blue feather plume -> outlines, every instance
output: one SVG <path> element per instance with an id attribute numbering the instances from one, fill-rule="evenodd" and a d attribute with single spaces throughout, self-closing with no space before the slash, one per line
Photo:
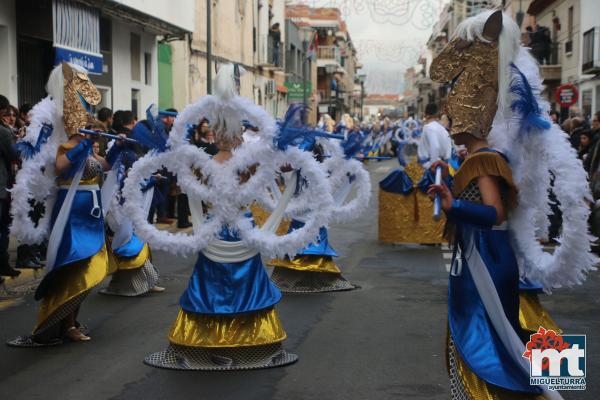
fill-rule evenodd
<path id="1" fill-rule="evenodd" d="M 146 111 L 147 120 L 139 122 L 135 125 L 131 133 L 131 138 L 137 140 L 142 145 L 152 150 L 159 152 L 164 152 L 167 148 L 168 135 L 166 131 L 164 123 L 158 114 L 154 105 L 151 105 Z"/>
<path id="2" fill-rule="evenodd" d="M 305 138 L 307 135 L 307 130 L 304 126 L 303 119 L 306 108 L 304 104 L 300 103 L 290 105 L 286 113 L 283 121 L 279 125 L 278 133 L 274 139 L 275 145 L 281 150 L 285 150 L 290 146 L 297 146 L 304 142 Z"/>
<path id="3" fill-rule="evenodd" d="M 358 132 L 350 132 L 347 137 L 346 140 L 342 141 L 341 145 L 344 152 L 346 158 L 351 158 L 355 156 L 363 150 L 363 139 L 362 135 Z"/>
<path id="4" fill-rule="evenodd" d="M 551 125 L 550 120 L 543 115 L 531 86 L 525 76 L 515 64 L 511 63 L 512 78 L 509 91 L 515 96 L 511 104 L 511 111 L 520 113 L 522 118 L 522 126 L 527 132 L 534 128 L 542 130 L 550 129 Z"/>
<path id="5" fill-rule="evenodd" d="M 32 145 L 30 142 L 22 140 L 16 143 L 15 147 L 21 156 L 22 159 L 29 159 L 39 152 L 42 146 L 47 142 L 53 131 L 53 126 L 48 124 L 43 124 L 39 134 L 35 145 Z"/>

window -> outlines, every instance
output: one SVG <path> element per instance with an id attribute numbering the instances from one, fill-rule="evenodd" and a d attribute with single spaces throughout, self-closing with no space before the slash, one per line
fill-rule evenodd
<path id="1" fill-rule="evenodd" d="M 568 12 L 567 39 L 565 43 L 565 55 L 570 56 L 571 56 L 573 49 L 573 32 L 574 14 L 574 10 L 572 5 L 570 8 L 569 6 Z"/>
<path id="2" fill-rule="evenodd" d="M 137 89 L 132 89 L 131 92 L 131 110 L 133 113 L 136 119 L 138 119 L 138 115 L 140 99 L 140 91 Z"/>
<path id="3" fill-rule="evenodd" d="M 131 79 L 137 81 L 141 81 L 140 61 L 141 53 L 141 39 L 139 35 L 131 32 L 130 37 L 130 49 L 131 71 Z"/>
<path id="4" fill-rule="evenodd" d="M 582 57 L 582 72 L 584 73 L 590 69 L 594 68 L 594 39 L 595 29 L 593 28 L 583 33 L 583 44 L 582 48 L 583 52 Z"/>
<path id="5" fill-rule="evenodd" d="M 590 89 L 582 91 L 582 111 L 585 118 L 591 117 L 592 111 L 592 107 L 593 89 Z"/>
<path id="6" fill-rule="evenodd" d="M 100 50 L 104 52 L 111 52 L 112 48 L 111 42 L 112 44 L 111 20 L 107 18 L 100 18 L 100 23 L 99 27 L 100 35 Z"/>
<path id="7" fill-rule="evenodd" d="M 145 84 L 147 85 L 151 85 L 152 83 L 151 68 L 152 70 L 152 57 L 151 53 L 144 53 L 144 70 Z"/>
<path id="8" fill-rule="evenodd" d="M 573 37 L 573 31 L 574 13 L 574 9 L 572 5 L 568 10 L 568 37 L 569 41 L 571 41 Z"/>

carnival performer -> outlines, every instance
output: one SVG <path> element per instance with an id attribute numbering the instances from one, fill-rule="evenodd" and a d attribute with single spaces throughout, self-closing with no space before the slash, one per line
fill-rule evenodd
<path id="1" fill-rule="evenodd" d="M 123 208 L 123 204 L 126 199 L 122 196 L 121 189 L 127 172 L 138 158 L 134 149 L 128 149 L 121 154 L 108 176 L 106 184 L 116 187 L 117 195 L 109 194 L 108 197 L 112 199 L 107 215 L 107 221 L 112 235 L 108 238 L 113 253 L 116 269 L 111 276 L 111 280 L 108 286 L 99 292 L 103 294 L 132 297 L 150 293 L 162 293 L 166 288 L 157 285 L 159 278 L 159 272 L 152 262 L 150 246 L 135 234 L 131 220 Z M 162 118 L 154 112 L 152 106 L 147 109 L 147 119 L 137 123 L 132 130 L 130 137 L 136 141 L 138 147 L 144 147 L 146 151 L 160 152 L 165 151 L 168 137 Z M 144 186 L 145 206 L 149 210 L 153 196 L 154 186 L 162 177 L 155 174 Z"/>
<path id="2" fill-rule="evenodd" d="M 441 205 L 453 227 L 454 254 L 449 281 L 447 358 L 453 399 L 560 399 L 558 392 L 530 384 L 530 363 L 525 357 L 525 336 L 519 324 L 519 277 L 539 283 L 544 290 L 581 283 L 598 260 L 590 251 L 591 236 L 586 235 L 589 211 L 585 202 L 590 197 L 584 171 L 564 133 L 547 118 L 548 105 L 540 96 L 542 85 L 538 66 L 526 49 L 520 46 L 520 29 L 511 18 L 500 11 L 487 11 L 463 21 L 458 27 L 456 35 L 433 61 L 430 72 L 432 79 L 439 82 L 455 82 L 446 104 L 452 123 L 451 135 L 455 143 L 465 145 L 469 154 L 455 175 L 450 189 L 446 184 L 432 185 L 428 193 L 441 197 Z M 548 226 L 550 173 L 556 174 L 555 187 L 564 188 L 556 194 L 564 215 L 564 227 L 559 248 L 551 255 L 544 252 L 535 235 Z M 436 162 L 431 167 L 445 166 L 444 162 Z"/>
<path id="3" fill-rule="evenodd" d="M 426 193 L 429 186 L 432 182 L 431 173 L 418 162 L 417 151 L 420 145 L 421 130 L 417 122 L 412 119 L 407 119 L 403 125 L 403 135 L 404 139 L 400 139 L 397 145 L 397 157 L 400 167 L 394 170 L 379 183 L 379 214 L 378 223 L 379 240 L 386 243 L 403 244 L 440 244 L 445 242 L 443 236 L 445 221 L 444 217 L 436 222 L 433 217 L 433 206 Z"/>
<path id="4" fill-rule="evenodd" d="M 31 335 L 19 337 L 7 343 L 12 346 L 31 347 L 60 344 L 64 338 L 74 341 L 89 341 L 89 337 L 77 322 L 77 316 L 82 302 L 91 289 L 100 283 L 111 269 L 109 253 L 105 243 L 103 210 L 98 184 L 103 171 L 108 170 L 118 157 L 123 147 L 122 139 L 108 152 L 105 159 L 92 153 L 92 137 L 80 134 L 79 130 L 94 122 L 90 112 L 91 107 L 100 103 L 100 94 L 83 68 L 63 62 L 52 70 L 47 86 L 48 96 L 35 106 L 32 112 L 32 121 L 25 138 L 19 145 L 25 158 L 13 192 L 15 199 L 12 210 L 13 217 L 12 232 L 24 243 L 32 244 L 41 242 L 49 232 L 47 256 L 46 274 L 36 290 L 35 299 L 41 301 L 37 323 Z M 45 214 L 35 227 L 29 216 L 29 199 L 45 203 Z"/>
<path id="5" fill-rule="evenodd" d="M 124 185 L 125 209 L 131 216 L 137 234 L 153 247 L 178 254 L 200 252 L 187 288 L 179 300 L 181 308 L 169 334 L 170 345 L 166 350 L 149 355 L 144 362 L 150 365 L 170 369 L 221 370 L 252 369 L 282 366 L 297 361 L 297 356 L 284 350 L 282 344 L 287 336 L 275 308 L 282 294 L 270 281 L 260 256 L 275 257 L 293 254 L 316 237 L 320 224 L 329 219 L 333 201 L 325 175 L 310 155 L 292 147 L 282 152 L 272 145 L 276 131 L 275 122 L 263 109 L 237 94 L 233 65 L 222 65 L 214 81 L 215 95 L 203 97 L 180 112 L 169 136 L 169 150 L 163 153 L 147 155 L 135 163 L 129 173 Z M 161 165 L 177 175 L 179 185 L 189 198 L 193 227 L 193 234 L 163 232 L 148 224 L 140 205 L 144 201 L 138 186 Z M 260 228 L 256 227 L 247 212 L 248 206 L 255 202 L 258 194 L 275 182 L 283 174 L 285 189 L 266 223 Z M 186 125 L 196 123 L 204 118 L 210 121 L 219 151 L 213 158 L 186 141 Z M 278 236 L 274 233 L 288 206 L 292 206 L 294 197 L 303 202 L 294 206 L 307 210 L 305 226 L 290 235 Z M 242 120 L 256 127 L 265 140 L 243 143 L 242 138 Z M 302 194 L 295 195 L 298 178 L 303 184 Z M 207 217 L 204 212 L 203 203 L 207 206 Z"/>
<path id="6" fill-rule="evenodd" d="M 307 136 L 299 145 L 300 149 L 313 153 L 316 160 L 322 163 L 331 180 L 333 188 L 338 188 L 334 193 L 334 199 L 339 207 L 353 207 L 353 212 L 341 211 L 352 219 L 358 217 L 368 204 L 370 195 L 370 181 L 366 172 L 357 160 L 352 160 L 353 156 L 362 149 L 362 136 L 357 132 L 345 132 L 348 138 L 343 142 L 346 152 L 341 148 L 339 142 L 343 139 L 318 138 L 310 136 L 310 128 L 304 127 L 302 122 L 303 106 L 292 105 L 288 110 L 280 134 L 285 136 L 287 130 L 306 130 Z M 268 263 L 274 267 L 271 277 L 273 281 L 282 292 L 295 293 L 309 293 L 351 290 L 355 288 L 342 274 L 341 270 L 334 260 L 339 254 L 330 246 L 327 226 L 322 226 L 315 240 L 292 257 L 287 257 L 273 260 Z M 296 230 L 304 226 L 300 215 L 293 215 L 291 221 L 288 233 L 292 233 Z M 356 191 L 358 195 L 354 201 L 353 206 L 344 203 L 353 185 L 357 186 Z M 341 182 L 332 182 L 341 178 Z"/>
<path id="7" fill-rule="evenodd" d="M 425 107 L 425 119 L 419 144 L 418 150 L 419 160 L 425 168 L 429 168 L 432 163 L 440 160 L 446 162 L 451 158 L 452 152 L 452 143 L 448 132 L 438 121 L 437 104 L 431 103 Z"/>

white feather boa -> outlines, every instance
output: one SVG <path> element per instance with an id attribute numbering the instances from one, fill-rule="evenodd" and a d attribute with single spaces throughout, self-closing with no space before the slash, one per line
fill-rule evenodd
<path id="1" fill-rule="evenodd" d="M 190 235 L 159 230 L 153 225 L 148 223 L 146 213 L 143 206 L 144 198 L 141 186 L 155 171 L 163 166 L 174 173 L 188 169 L 191 171 L 191 167 L 194 163 L 189 157 L 191 153 L 183 148 L 179 155 L 169 151 L 158 154 L 149 153 L 135 162 L 129 171 L 122 191 L 125 198 L 124 207 L 133 223 L 136 234 L 153 248 L 166 251 L 178 255 L 186 255 L 195 253 L 205 247 L 211 240 L 215 238 L 221 227 L 222 223 L 218 215 L 202 225 L 194 228 L 194 233 Z M 206 200 L 213 199 L 207 191 L 195 190 L 194 195 L 201 199 Z"/>
<path id="2" fill-rule="evenodd" d="M 327 224 L 334 208 L 330 185 L 322 166 L 314 160 L 311 154 L 292 148 L 282 152 L 271 145 L 276 128 L 274 120 L 262 109 L 247 99 L 235 97 L 226 101 L 209 95 L 188 106 L 178 115 L 169 139 L 170 150 L 158 155 L 149 155 L 137 161 L 130 170 L 124 186 L 125 208 L 132 220 L 137 235 L 153 247 L 177 254 L 187 254 L 205 249 L 210 242 L 217 238 L 222 226 L 227 225 L 236 230 L 247 245 L 270 257 L 281 257 L 294 254 L 317 237 L 320 227 Z M 147 222 L 147 216 L 141 211 L 142 197 L 139 185 L 154 172 L 163 166 L 176 175 L 181 190 L 197 201 L 203 201 L 211 204 L 210 217 L 199 226 L 194 226 L 194 235 L 174 234 L 158 230 Z M 282 236 L 259 229 L 244 214 L 244 210 L 258 199 L 264 198 L 266 191 L 286 167 L 296 170 L 307 184 L 301 191 L 306 218 L 304 227 Z M 204 152 L 186 143 L 187 126 L 203 118 L 213 120 L 218 117 L 225 120 L 232 119 L 228 113 L 235 114 L 237 122 L 246 119 L 258 127 L 263 140 L 245 143 L 233 152 L 232 158 L 224 163 L 218 163 L 209 158 Z M 246 181 L 240 180 L 240 176 L 252 168 L 253 172 Z M 200 180 L 193 171 L 199 171 L 202 175 Z"/>
<path id="3" fill-rule="evenodd" d="M 339 223 L 344 223 L 355 219 L 367 209 L 371 196 L 371 183 L 369 174 L 365 169 L 362 163 L 357 160 L 348 160 L 344 158 L 329 158 L 322 164 L 326 171 L 330 171 L 329 181 L 333 192 L 340 190 L 352 179 L 352 186 L 356 196 L 349 201 L 343 198 L 341 204 L 337 204 L 332 211 L 331 219 Z"/>
<path id="4" fill-rule="evenodd" d="M 490 144 L 504 152 L 509 158 L 513 172 L 513 178 L 519 190 L 518 198 L 519 202 L 518 206 L 510 215 L 509 224 L 522 274 L 531 280 L 540 284 L 549 292 L 554 288 L 579 284 L 585 280 L 587 272 L 594 269 L 599 260 L 590 250 L 593 238 L 589 233 L 587 220 L 590 212 L 587 202 L 592 200 L 586 174 L 581 162 L 569 142 L 566 134 L 555 124 L 548 130 L 540 131 L 520 132 L 521 128 L 519 118 L 514 115 L 503 115 L 499 112 L 496 117 L 490 137 Z M 551 188 L 549 171 L 555 175 L 553 190 L 557 197 L 562 213 L 562 234 L 558 240 L 560 244 L 552 254 L 545 252 L 538 240 L 539 235 L 544 235 L 548 231 L 550 209 L 548 195 Z M 514 62 L 524 74 L 533 88 L 544 114 L 549 110 L 548 103 L 539 96 L 542 86 L 538 65 L 528 53 L 523 47 Z"/>
<path id="5" fill-rule="evenodd" d="M 59 144 L 67 138 L 62 131 L 61 117 L 57 112 L 53 101 L 50 97 L 46 97 L 33 107 L 31 112 L 32 120 L 23 139 L 35 145 L 43 125 L 52 125 L 54 130 L 47 143 L 42 146 L 39 152 L 30 159 L 23 160 L 22 167 L 17 174 L 15 183 L 11 191 L 12 200 L 11 205 L 12 224 L 10 228 L 11 232 L 21 243 L 32 244 L 40 243 L 48 237 L 50 229 L 50 219 L 56 194 L 55 175 L 55 167 L 56 154 Z M 45 211 L 36 227 L 29 215 L 31 211 L 30 199 L 44 203 Z"/>

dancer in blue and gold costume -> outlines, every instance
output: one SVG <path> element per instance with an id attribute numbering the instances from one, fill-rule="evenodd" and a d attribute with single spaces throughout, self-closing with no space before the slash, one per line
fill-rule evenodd
<path id="1" fill-rule="evenodd" d="M 538 301 L 536 291 L 581 283 L 597 260 L 572 232 L 586 233 L 573 227 L 585 220 L 588 213 L 585 201 L 589 191 L 584 181 L 585 172 L 559 128 L 551 124 L 545 110 L 547 106 L 540 97 L 541 81 L 537 64 L 519 43 L 520 30 L 511 18 L 500 11 L 487 11 L 463 21 L 458 27 L 456 36 L 432 62 L 430 74 L 434 81 L 454 83 L 447 102 L 448 113 L 453 122 L 451 134 L 455 144 L 466 146 L 468 154 L 451 181 L 430 187 L 429 195 L 440 197 L 442 208 L 447 215 L 454 251 L 449 280 L 448 303 L 447 365 L 450 378 L 452 399 L 562 399 L 558 392 L 530 384 L 530 362 L 522 356 L 530 334 L 541 324 L 546 328 L 558 328 Z M 561 204 L 570 204 L 563 222 L 567 224 L 560 249 L 551 255 L 542 253 L 541 245 L 535 240 L 536 222 L 530 217 L 546 212 L 548 190 L 544 176 L 558 171 L 562 184 L 570 187 L 562 196 Z M 448 179 L 448 165 L 439 161 L 431 168 L 442 166 Z M 500 152 L 493 145 L 505 150 Z"/>
<path id="2" fill-rule="evenodd" d="M 49 163 L 46 168 L 56 168 L 58 190 L 54 206 L 51 210 L 51 231 L 48 247 L 46 274 L 36 290 L 35 298 L 41 301 L 37 323 L 31 336 L 20 337 L 8 343 L 9 345 L 30 347 L 58 344 L 65 338 L 75 341 L 86 341 L 90 340 L 76 320 L 80 305 L 92 288 L 99 284 L 111 270 L 111 258 L 105 242 L 103 210 L 100 198 L 99 182 L 103 171 L 108 170 L 122 149 L 121 142 L 114 146 L 105 159 L 92 154 L 92 139 L 80 134 L 78 130 L 93 122 L 89 112 L 89 107 L 100 103 L 100 94 L 81 68 L 64 63 L 53 70 L 48 83 L 48 90 L 52 98 L 51 112 L 56 114 L 52 126 L 44 125 L 52 134 L 45 140 L 38 140 L 38 149 L 43 157 L 52 143 L 61 142 L 61 135 L 68 135 L 68 141 L 58 145 L 54 162 L 48 154 Z M 43 107 L 49 104 L 45 98 L 38 109 L 33 109 L 33 120 L 37 121 L 36 112 L 43 114 Z"/>
<path id="3" fill-rule="evenodd" d="M 395 169 L 379 183 L 379 204 L 378 227 L 379 240 L 386 243 L 403 244 L 439 244 L 445 242 L 443 237 L 445 218 L 435 222 L 432 216 L 433 212 L 433 207 L 425 192 L 432 181 L 432 174 L 422 166 L 417 157 L 417 149 L 419 145 L 420 130 L 415 120 L 407 120 L 403 127 L 403 139 L 397 144 L 397 152 L 400 168 Z"/>
<path id="4" fill-rule="evenodd" d="M 271 260 L 268 264 L 274 267 L 271 278 L 281 291 L 292 293 L 307 293 L 351 290 L 356 287 L 343 277 L 341 270 L 334 260 L 339 255 L 329 244 L 327 227 L 323 226 L 319 231 L 319 236 L 310 244 L 299 252 L 293 257 Z M 298 147 L 305 151 L 312 151 L 316 160 L 322 163 L 324 160 L 323 149 L 313 138 L 304 140 Z M 290 233 L 304 226 L 304 222 L 292 218 L 288 231 Z"/>
<path id="5" fill-rule="evenodd" d="M 238 190 L 254 183 L 263 159 L 257 158 L 244 167 L 234 167 L 238 155 L 249 149 L 245 157 L 256 157 L 256 151 L 267 150 L 271 156 L 270 144 L 261 139 L 243 145 L 242 121 L 274 129 L 274 122 L 263 109 L 238 96 L 234 78 L 234 65 L 223 65 L 215 80 L 215 95 L 205 97 L 187 107 L 178 117 L 170 134 L 171 146 L 163 155 L 150 154 L 135 163 L 130 172 L 124 186 L 125 208 L 132 218 L 141 238 L 154 246 L 177 253 L 182 252 L 185 245 L 197 253 L 197 259 L 187 286 L 179 301 L 180 308 L 168 334 L 169 346 L 164 350 L 153 353 L 145 358 L 145 363 L 152 366 L 169 369 L 218 371 L 269 368 L 286 365 L 297 361 L 297 356 L 284 350 L 283 343 L 287 336 L 275 308 L 282 297 L 280 290 L 270 280 L 261 258 L 261 252 L 244 240 L 243 233 L 255 229 L 250 213 L 243 211 L 255 201 L 250 198 L 239 204 Z M 155 163 L 177 173 L 182 190 L 188 194 L 194 229 L 190 235 L 174 235 L 159 231 L 148 225 L 144 213 L 138 212 L 140 199 L 135 200 L 140 182 L 155 166 L 153 157 L 163 157 L 177 161 L 172 170 L 165 158 Z M 218 153 L 211 157 L 201 150 L 185 143 L 185 124 L 198 120 L 199 116 L 209 119 L 215 134 Z M 274 235 L 275 225 L 279 225 L 284 212 L 278 211 L 277 222 L 267 221 L 273 228 L 261 230 L 261 235 Z M 201 197 L 190 188 L 214 185 L 214 181 L 219 182 L 217 187 L 212 186 L 206 190 L 207 199 Z M 286 206 L 295 185 L 295 175 L 292 180 L 279 209 Z M 269 172 L 268 181 L 278 175 L 274 172 Z M 212 197 L 219 189 L 229 189 Z"/>
<path id="6" fill-rule="evenodd" d="M 169 332 L 170 347 L 165 351 L 152 354 L 146 358 L 146 363 L 162 368 L 212 370 L 250 369 L 280 366 L 296 361 L 296 355 L 283 351 L 282 343 L 287 337 L 274 306 L 281 300 L 281 293 L 271 281 L 266 272 L 259 253 L 242 261 L 217 261 L 200 252 L 187 288 L 180 298 L 180 310 Z M 222 163 L 231 158 L 233 149 L 237 144 L 221 139 L 216 143 L 219 151 L 214 157 L 215 161 Z M 232 243 L 241 241 L 238 233 L 224 225 L 219 234 L 219 240 Z"/>
<path id="7" fill-rule="evenodd" d="M 330 246 L 328 238 L 328 231 L 326 227 L 321 227 L 318 238 L 308 246 L 300 251 L 292 258 L 276 259 L 268 263 L 274 268 L 271 278 L 283 292 L 294 292 L 303 293 L 333 291 L 351 290 L 356 287 L 346 280 L 334 259 L 339 254 Z M 303 226 L 302 222 L 293 219 L 290 224 L 289 233 Z"/>
<path id="8" fill-rule="evenodd" d="M 133 229 L 132 224 L 122 207 L 123 198 L 120 194 L 111 205 L 107 219 L 109 226 L 113 232 L 109 240 L 117 269 L 112 275 L 109 285 L 99 292 L 103 294 L 132 297 L 150 293 L 159 293 L 165 291 L 163 287 L 157 285 L 159 278 L 159 273 L 152 261 L 152 255 L 149 245 L 140 239 Z M 166 148 L 168 136 L 161 118 L 152 114 L 154 107 L 150 106 L 147 111 L 147 119 L 137 123 L 131 132 L 131 138 L 137 141 L 137 146 L 143 146 L 145 151 L 163 152 Z M 127 148 L 118 159 L 118 165 L 114 166 L 111 172 L 115 174 L 120 189 L 127 172 L 138 158 L 134 148 Z M 160 178 L 154 175 L 145 186 L 146 196 L 151 195 L 155 185 Z"/>

